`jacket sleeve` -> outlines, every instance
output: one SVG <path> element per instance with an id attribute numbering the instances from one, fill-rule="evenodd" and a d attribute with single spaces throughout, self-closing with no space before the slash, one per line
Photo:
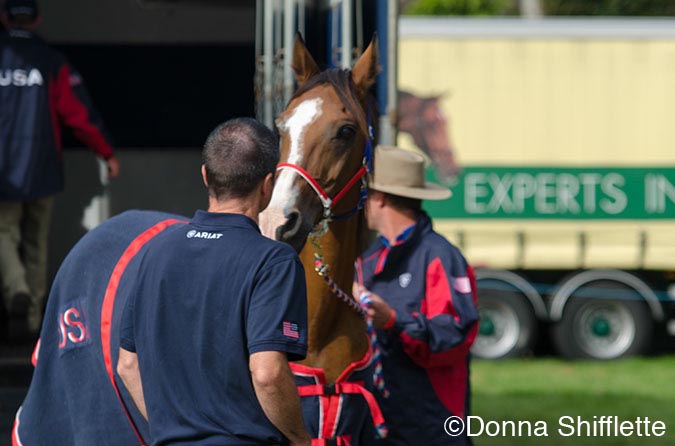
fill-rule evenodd
<path id="1" fill-rule="evenodd" d="M 92 109 L 86 92 L 82 91 L 77 94 L 76 89 L 84 90 L 78 74 L 73 74 L 70 67 L 67 63 L 63 63 L 58 72 L 55 84 L 55 110 L 62 123 L 71 128 L 75 137 L 103 158 L 107 159 L 113 156 L 113 150 L 103 133 L 100 120 Z"/>
<path id="2" fill-rule="evenodd" d="M 420 311 L 407 315 L 398 315 L 394 328 L 398 332 L 404 350 L 414 362 L 422 367 L 427 368 L 450 365 L 467 354 L 476 337 L 478 316 L 476 305 L 477 298 L 475 277 L 473 269 L 467 265 L 461 256 L 455 256 L 455 259 L 436 257 L 426 267 L 426 288 Z"/>

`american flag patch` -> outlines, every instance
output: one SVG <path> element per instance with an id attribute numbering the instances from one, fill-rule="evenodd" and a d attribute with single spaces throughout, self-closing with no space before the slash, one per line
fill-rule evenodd
<path id="1" fill-rule="evenodd" d="M 283 335 L 291 338 L 298 339 L 299 337 L 299 331 L 298 326 L 296 323 L 292 323 L 288 321 L 283 321 L 282 325 L 282 329 Z"/>
<path id="2" fill-rule="evenodd" d="M 467 277 L 455 277 L 453 286 L 455 290 L 461 293 L 467 294 L 471 293 L 472 288 L 471 285 L 470 279 Z"/>

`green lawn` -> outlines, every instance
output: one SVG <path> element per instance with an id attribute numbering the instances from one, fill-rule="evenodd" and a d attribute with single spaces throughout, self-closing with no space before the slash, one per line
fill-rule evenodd
<path id="1" fill-rule="evenodd" d="M 472 364 L 472 414 L 481 417 L 484 422 L 495 421 L 500 425 L 504 421 L 530 421 L 534 430 L 537 419 L 546 422 L 548 437 L 512 436 L 510 432 L 505 435 L 490 437 L 485 434 L 474 438 L 475 446 L 675 446 L 675 355 L 656 358 L 641 358 L 610 362 L 572 362 L 555 359 L 530 359 L 503 361 L 483 361 L 475 360 Z M 663 421 L 667 428 L 663 437 L 609 436 L 591 438 L 584 436 L 562 437 L 558 431 L 561 427 L 568 432 L 573 428 L 560 426 L 559 418 L 563 416 L 573 416 L 575 429 L 577 417 L 592 423 L 594 417 L 604 416 L 619 416 L 619 421 L 635 421 L 637 417 Z M 480 423 L 474 421 L 474 433 L 480 427 Z"/>

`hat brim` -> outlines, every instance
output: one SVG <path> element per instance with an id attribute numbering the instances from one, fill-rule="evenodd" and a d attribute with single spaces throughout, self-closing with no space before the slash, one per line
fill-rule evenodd
<path id="1" fill-rule="evenodd" d="M 404 197 L 425 200 L 444 200 L 449 198 L 452 196 L 452 192 L 447 188 L 435 183 L 426 183 L 424 188 L 410 187 L 378 184 L 373 182 L 369 187 L 382 192 Z"/>

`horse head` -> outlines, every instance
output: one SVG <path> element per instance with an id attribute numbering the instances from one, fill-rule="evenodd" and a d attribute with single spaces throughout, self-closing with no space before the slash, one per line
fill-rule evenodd
<path id="1" fill-rule="evenodd" d="M 404 91 L 399 91 L 397 112 L 398 120 L 398 128 L 400 132 L 408 133 L 412 136 L 414 144 L 430 157 L 441 181 L 449 185 L 454 184 L 461 170 L 454 156 L 454 145 L 450 138 L 448 130 L 448 121 L 440 106 L 441 95 L 423 97 Z"/>
<path id="2" fill-rule="evenodd" d="M 366 168 L 364 164 L 365 154 L 370 139 L 367 100 L 368 90 L 374 84 L 378 69 L 377 41 L 375 37 L 351 70 L 331 69 L 321 72 L 306 47 L 301 37 L 297 35 L 294 47 L 292 65 L 298 85 L 297 90 L 284 111 L 275 121 L 280 137 L 281 161 L 270 206 L 260 216 L 260 226 L 265 235 L 291 244 L 299 253 L 311 231 L 322 221 L 329 221 L 339 215 L 346 215 L 358 207 L 361 178 L 365 181 Z"/>

